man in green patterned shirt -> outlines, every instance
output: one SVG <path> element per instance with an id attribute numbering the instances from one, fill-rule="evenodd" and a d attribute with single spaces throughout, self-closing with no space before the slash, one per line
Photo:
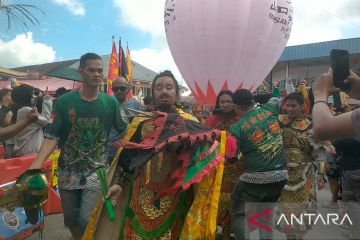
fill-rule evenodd
<path id="1" fill-rule="evenodd" d="M 120 115 L 120 109 L 118 101 L 114 97 L 99 91 L 99 87 L 103 81 L 103 66 L 101 58 L 97 54 L 91 53 L 87 53 L 80 58 L 80 65 L 78 71 L 83 80 L 83 87 L 78 91 L 70 92 L 63 95 L 57 100 L 52 113 L 52 123 L 45 132 L 45 139 L 41 147 L 39 154 L 29 169 L 35 169 L 40 168 L 42 164 L 52 152 L 57 145 L 61 148 L 61 153 L 59 159 L 58 180 L 64 215 L 64 223 L 70 230 L 74 239 L 81 239 L 87 225 L 88 219 L 95 205 L 97 199 L 101 191 L 100 182 L 95 171 L 97 167 L 105 166 L 108 143 L 108 139 L 111 128 L 113 127 L 119 132 L 123 132 L 127 128 L 127 124 Z"/>
<path id="2" fill-rule="evenodd" d="M 237 150 L 242 153 L 242 159 L 244 168 L 244 172 L 240 177 L 234 188 L 232 195 L 232 201 L 230 213 L 236 239 L 248 239 L 248 234 L 245 219 L 245 203 L 262 203 L 257 206 L 258 213 L 265 205 L 267 209 L 279 198 L 288 178 L 288 174 L 286 168 L 286 161 L 284 155 L 283 141 L 280 127 L 278 121 L 279 108 L 280 102 L 278 98 L 270 98 L 265 104 L 255 107 L 254 98 L 250 91 L 242 89 L 235 92 L 234 97 L 234 101 L 237 113 L 243 118 L 229 128 L 231 133 L 236 139 L 237 143 Z M 260 227 L 260 239 L 272 239 L 272 233 Z M 257 221 L 266 223 L 265 219 L 261 218 Z M 250 207 L 247 204 L 246 208 Z"/>

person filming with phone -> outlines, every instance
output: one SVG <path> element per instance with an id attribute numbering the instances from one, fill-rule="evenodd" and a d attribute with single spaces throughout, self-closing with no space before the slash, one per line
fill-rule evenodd
<path id="1" fill-rule="evenodd" d="M 322 74 L 313 84 L 314 105 L 312 113 L 313 117 L 313 126 L 315 135 L 319 140 L 323 140 L 343 138 L 356 138 L 360 139 L 360 109 L 334 116 L 327 102 L 327 100 L 330 95 L 338 93 L 340 89 L 346 93 L 352 98 L 360 100 L 360 77 L 349 69 L 349 57 L 347 51 L 341 50 L 333 50 L 331 53 L 332 64 L 327 73 Z"/>

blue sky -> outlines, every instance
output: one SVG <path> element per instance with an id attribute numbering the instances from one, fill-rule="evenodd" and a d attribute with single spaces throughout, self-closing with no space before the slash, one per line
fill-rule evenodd
<path id="1" fill-rule="evenodd" d="M 110 1 L 89 0 L 81 2 L 82 7 L 79 6 L 75 9 L 71 10 L 65 6 L 50 0 L 39 0 L 34 2 L 43 9 L 46 15 L 36 14 L 41 23 L 39 26 L 31 26 L 29 30 L 32 32 L 32 37 L 35 42 L 43 43 L 53 48 L 56 52 L 56 60 L 62 60 L 78 58 L 83 52 L 92 51 L 101 54 L 108 54 L 111 49 L 111 36 L 115 35 L 117 40 L 121 34 L 124 46 L 128 40 L 131 48 L 138 49 L 151 44 L 151 34 L 127 26 L 121 23 L 119 10 L 114 8 L 114 4 Z M 17 34 L 22 34 L 22 30 L 17 26 L 8 31 L 2 26 L 0 34 L 2 40 L 9 41 L 15 38 Z M 84 9 L 84 12 L 77 9 Z"/>
<path id="2" fill-rule="evenodd" d="M 37 26 L 30 26 L 26 37 L 20 28 L 15 27 L 8 31 L 5 25 L 6 19 L 0 14 L 0 66 L 7 67 L 12 67 L 78 58 L 84 53 L 90 51 L 102 54 L 109 54 L 111 50 L 111 36 L 115 35 L 117 40 L 121 35 L 124 47 L 128 41 L 133 60 L 134 60 L 156 71 L 171 69 L 180 80 L 181 76 L 174 63 L 166 41 L 163 24 L 163 11 L 165 0 L 39 0 L 35 1 L 23 0 L 6 0 L 10 2 L 17 3 L 22 2 L 35 4 L 41 7 L 46 15 L 37 14 L 41 24 Z M 288 45 L 293 45 L 346 38 L 360 37 L 360 0 L 293 0 L 294 14 L 294 25 Z"/>

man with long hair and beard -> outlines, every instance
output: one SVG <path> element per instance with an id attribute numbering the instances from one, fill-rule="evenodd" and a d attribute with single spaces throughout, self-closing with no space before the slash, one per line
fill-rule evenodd
<path id="1" fill-rule="evenodd" d="M 201 124 L 191 115 L 177 108 L 177 103 L 179 99 L 179 86 L 171 71 L 164 71 L 154 78 L 152 86 L 152 92 L 154 107 L 154 112 L 139 112 L 138 116 L 134 118 L 123 140 L 118 141 L 118 158 L 113 164 L 117 167 L 112 181 L 114 185 L 110 187 L 107 197 L 111 199 L 115 207 L 116 216 L 119 222 L 115 223 L 106 222 L 101 213 L 97 220 L 91 219 L 95 223 L 88 227 L 86 235 L 89 239 L 101 239 L 105 234 L 108 239 L 207 239 L 209 235 L 207 223 L 216 221 L 217 205 L 222 177 L 222 170 L 217 170 L 218 166 L 223 165 L 223 158 L 219 156 L 218 151 L 220 144 L 216 141 L 220 132 L 210 127 Z M 214 224 L 211 233 L 215 235 L 216 226 Z M 203 224 L 195 224 L 199 221 Z"/>

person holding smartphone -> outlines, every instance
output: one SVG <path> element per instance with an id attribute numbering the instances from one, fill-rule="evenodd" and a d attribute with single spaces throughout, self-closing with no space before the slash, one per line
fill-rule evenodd
<path id="1" fill-rule="evenodd" d="M 313 127 L 315 132 L 315 136 L 320 140 L 324 140 L 342 138 L 360 138 L 360 109 L 356 109 L 356 110 L 334 116 L 328 105 L 327 100 L 329 96 L 338 91 L 338 89 L 334 86 L 333 75 L 333 69 L 329 68 L 328 72 L 321 75 L 313 84 L 314 105 L 312 113 L 313 115 Z M 360 100 L 360 77 L 350 70 L 350 75 L 343 82 L 350 84 L 350 88 L 344 91 L 352 98 Z"/>

